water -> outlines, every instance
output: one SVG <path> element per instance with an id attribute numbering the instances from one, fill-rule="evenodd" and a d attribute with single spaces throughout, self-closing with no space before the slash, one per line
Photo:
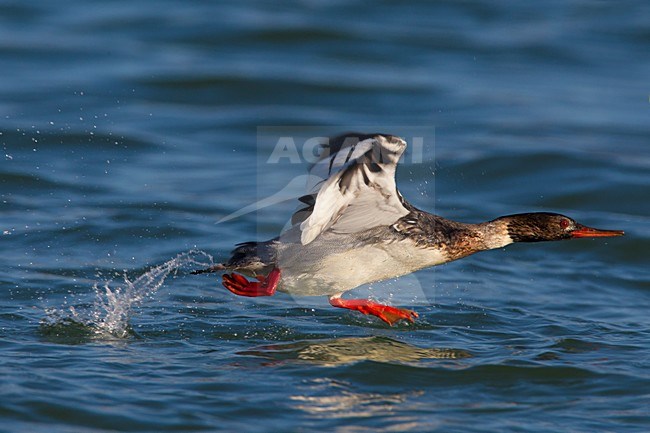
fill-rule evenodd
<path id="1" fill-rule="evenodd" d="M 125 338 L 129 336 L 129 327 L 134 308 L 139 306 L 146 299 L 151 299 L 163 284 L 168 276 L 189 265 L 197 269 L 202 269 L 215 263 L 209 254 L 199 251 L 191 251 L 187 253 L 181 253 L 174 258 L 160 265 L 154 267 L 132 280 L 125 272 L 122 283 L 117 286 L 111 279 L 100 284 L 95 282 L 93 289 L 96 293 L 96 298 L 91 308 L 81 312 L 76 306 L 69 306 L 67 311 L 61 309 L 53 308 L 46 311 L 47 316 L 42 322 L 42 333 L 59 336 L 68 332 L 62 326 L 69 326 L 73 328 L 87 328 L 92 335 L 101 338 Z M 196 258 L 204 257 L 207 261 Z"/>
<path id="2" fill-rule="evenodd" d="M 0 431 L 59 432 L 149 431 L 572 431 L 644 432 L 650 430 L 650 348 L 649 201 L 650 169 L 648 103 L 650 10 L 644 2 L 553 2 L 541 4 L 510 2 L 293 2 L 289 3 L 145 2 L 0 2 L 0 144 L 1 245 L 0 296 Z M 457 220 L 479 221 L 514 212 L 547 210 L 565 213 L 590 226 L 626 230 L 623 238 L 512 246 L 353 292 L 417 310 L 421 319 L 390 328 L 374 318 L 330 307 L 324 298 L 237 298 L 221 287 L 215 275 L 191 276 L 188 271 L 225 258 L 235 242 L 275 237 L 296 205 L 289 200 L 221 223 L 217 221 L 262 198 L 271 196 L 307 170 L 305 164 L 266 164 L 272 148 L 257 136 L 261 126 L 293 131 L 379 130 L 410 137 L 423 130 L 429 139 L 420 159 L 407 158 L 397 175 L 402 193 L 416 205 Z"/>

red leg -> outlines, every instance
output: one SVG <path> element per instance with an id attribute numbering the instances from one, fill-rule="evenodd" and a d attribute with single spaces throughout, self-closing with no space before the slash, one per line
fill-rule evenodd
<path id="1" fill-rule="evenodd" d="M 272 296 L 275 292 L 279 282 L 281 274 L 280 270 L 278 268 L 274 268 L 266 277 L 260 275 L 256 276 L 257 281 L 250 281 L 245 277 L 239 274 L 233 273 L 223 275 L 223 286 L 233 293 L 240 296 L 254 297 L 263 296 Z"/>
<path id="2" fill-rule="evenodd" d="M 336 307 L 356 310 L 362 313 L 376 316 L 385 322 L 392 326 L 396 322 L 400 320 L 407 320 L 413 323 L 418 314 L 414 311 L 381 304 L 367 300 L 361 299 L 345 300 L 340 297 L 340 295 L 336 295 L 329 298 L 330 304 Z"/>

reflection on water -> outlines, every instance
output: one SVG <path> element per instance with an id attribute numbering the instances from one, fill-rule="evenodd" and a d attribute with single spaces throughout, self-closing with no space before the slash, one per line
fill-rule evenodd
<path id="1" fill-rule="evenodd" d="M 415 404 L 413 400 L 422 395 L 424 391 L 418 390 L 396 393 L 362 392 L 355 391 L 353 386 L 349 383 L 328 378 L 310 380 L 301 388 L 302 394 L 291 395 L 289 399 L 293 407 L 308 413 L 313 417 L 338 419 L 345 418 L 373 418 L 378 423 L 368 428 L 347 425 L 339 427 L 336 431 L 422 431 L 422 425 L 417 418 L 409 416 L 394 416 L 393 412 L 396 407 L 401 407 L 405 404 Z"/>
<path id="2" fill-rule="evenodd" d="M 293 360 L 309 361 L 324 365 L 329 366 L 365 361 L 388 362 L 413 362 L 428 359 L 459 359 L 473 356 L 468 352 L 460 349 L 438 348 L 422 348 L 388 338 L 374 336 L 372 337 L 352 337 L 322 340 L 302 341 L 291 343 L 261 346 L 253 350 L 238 353 L 242 355 L 252 355 L 274 360 L 279 362 Z"/>

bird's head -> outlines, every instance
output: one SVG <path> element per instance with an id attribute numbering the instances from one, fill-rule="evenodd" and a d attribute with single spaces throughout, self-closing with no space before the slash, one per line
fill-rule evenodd
<path id="1" fill-rule="evenodd" d="M 550 241 L 577 238 L 622 236 L 625 232 L 618 230 L 607 230 L 597 229 L 585 226 L 566 216 L 554 213 L 526 213 L 522 214 L 509 215 L 498 219 L 505 220 L 509 237 L 515 242 L 529 242 Z"/>

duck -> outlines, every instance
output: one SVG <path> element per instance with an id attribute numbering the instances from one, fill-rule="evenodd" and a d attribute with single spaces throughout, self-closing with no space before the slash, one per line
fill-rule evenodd
<path id="1" fill-rule="evenodd" d="M 265 241 L 253 241 L 237 244 L 228 259 L 204 269 L 194 270 L 193 274 L 222 272 L 222 285 L 233 294 L 248 297 L 271 296 L 278 292 L 299 296 L 327 296 L 331 306 L 352 310 L 377 317 L 389 325 L 402 321 L 413 322 L 419 317 L 416 311 L 384 304 L 368 299 L 346 299 L 343 294 L 359 286 L 394 278 L 463 258 L 478 252 L 502 248 L 510 244 L 621 236 L 624 231 L 596 229 L 583 225 L 564 215 L 550 212 L 535 212 L 506 215 L 481 223 L 457 222 L 416 208 L 403 197 L 396 185 L 395 175 L 398 163 L 407 146 L 406 141 L 398 136 L 380 133 L 355 133 L 334 137 L 323 144 L 320 157 L 310 171 L 311 178 L 318 179 L 299 200 L 301 206 L 292 216 L 287 229 L 275 238 Z"/>

